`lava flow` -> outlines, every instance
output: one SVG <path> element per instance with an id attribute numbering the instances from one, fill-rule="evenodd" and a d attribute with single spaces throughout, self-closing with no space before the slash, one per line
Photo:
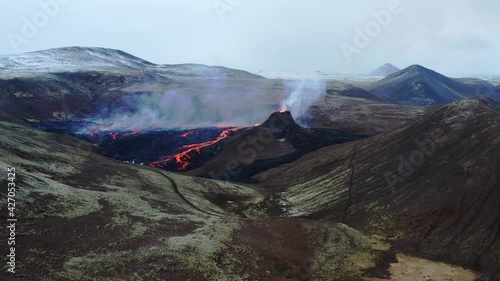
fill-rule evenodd
<path id="1" fill-rule="evenodd" d="M 108 134 L 111 138 L 114 141 L 118 139 L 118 136 L 130 137 L 131 136 L 141 134 L 141 131 L 120 132 L 112 132 L 106 133 L 108 132 L 103 132 L 100 130 L 92 130 L 90 133 L 90 138 L 93 139 L 100 136 Z"/>
<path id="2" fill-rule="evenodd" d="M 236 128 L 231 128 L 224 131 L 220 133 L 219 137 L 214 140 L 201 143 L 185 145 L 179 148 L 179 150 L 185 150 L 177 154 L 168 156 L 167 156 L 159 161 L 153 162 L 148 165 L 152 167 L 157 167 L 161 168 L 163 163 L 175 160 L 181 167 L 177 169 L 180 171 L 186 171 L 191 164 L 189 160 L 191 159 L 191 153 L 195 152 L 201 155 L 201 149 L 207 147 L 211 146 L 215 144 L 228 137 L 231 132 L 235 132 L 245 127 L 234 127 Z M 188 136 L 189 132 L 181 136 L 183 137 Z"/>
<path id="3" fill-rule="evenodd" d="M 100 130 L 93 130 L 92 132 L 91 130 L 90 137 L 93 138 L 98 134 L 100 133 Z"/>
<path id="4" fill-rule="evenodd" d="M 185 138 L 189 136 L 190 135 L 194 134 L 198 134 L 198 130 L 191 130 L 193 131 L 189 131 L 181 135 L 182 138 Z"/>
<path id="5" fill-rule="evenodd" d="M 129 132 L 125 134 L 125 138 L 126 137 L 139 134 L 142 132 L 139 131 L 132 131 L 134 132 Z"/>

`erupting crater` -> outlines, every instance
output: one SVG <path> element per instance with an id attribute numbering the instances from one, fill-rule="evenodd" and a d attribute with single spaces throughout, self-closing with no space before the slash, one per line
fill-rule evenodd
<path id="1" fill-rule="evenodd" d="M 355 135 L 337 130 L 304 128 L 295 121 L 290 111 L 282 110 L 272 113 L 263 123 L 256 126 L 245 128 L 238 128 L 230 133 L 211 142 L 207 142 L 208 146 L 202 145 L 201 152 L 191 150 L 184 154 L 169 156 L 160 168 L 165 168 L 165 164 L 176 160 L 186 174 L 211 178 L 241 181 L 252 181 L 252 176 L 258 173 L 293 161 L 307 153 L 326 146 L 360 139 L 364 136 Z M 201 159 L 198 154 L 202 154 Z"/>
<path id="2" fill-rule="evenodd" d="M 176 163 L 178 171 L 186 171 L 193 167 L 196 167 L 195 163 L 204 158 L 207 159 L 214 155 L 208 155 L 212 149 L 207 149 L 219 144 L 228 138 L 245 129 L 250 130 L 258 127 L 270 129 L 273 132 L 290 132 L 303 129 L 295 121 L 292 116 L 290 111 L 284 110 L 273 112 L 270 116 L 264 123 L 258 124 L 254 127 L 238 127 L 228 128 L 221 132 L 217 138 L 206 142 L 190 144 L 184 145 L 178 148 L 179 153 L 162 157 L 160 160 L 151 162 L 149 166 L 153 167 L 164 168 L 172 165 L 172 161 Z M 182 137 L 187 137 L 193 134 L 197 134 L 200 130 L 194 130 L 183 134 Z M 217 153 L 217 149 L 215 149 L 215 153 Z"/>
<path id="3" fill-rule="evenodd" d="M 186 172 L 194 175 L 211 177 L 215 174 L 231 170 L 230 179 L 245 181 L 257 173 L 295 160 L 307 153 L 326 146 L 357 140 L 364 137 L 338 130 L 309 128 L 302 127 L 295 121 L 290 111 L 286 110 L 280 110 L 272 113 L 263 123 L 248 127 L 235 127 L 224 122 L 217 126 L 187 130 L 173 129 L 161 129 L 112 131 L 110 127 L 91 130 L 86 129 L 96 124 L 81 122 L 51 122 L 39 125 L 40 129 L 73 135 L 97 145 L 104 155 L 119 160 L 177 172 Z"/>
<path id="4" fill-rule="evenodd" d="M 303 129 L 300 125 L 296 123 L 290 111 L 285 110 L 281 110 L 271 114 L 267 120 L 263 124 L 262 122 L 262 126 L 270 129 L 274 132 L 291 132 Z"/>

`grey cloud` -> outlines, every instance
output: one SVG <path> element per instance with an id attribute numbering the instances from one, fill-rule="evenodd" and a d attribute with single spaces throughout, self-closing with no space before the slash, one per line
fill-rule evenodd
<path id="1" fill-rule="evenodd" d="M 275 71 L 320 71 L 334 73 L 365 73 L 386 62 L 403 67 L 411 63 L 420 63 L 448 74 L 459 75 L 487 72 L 498 75 L 500 38 L 496 35 L 500 20 L 500 5 L 495 0 L 473 1 L 468 0 L 418 1 L 400 0 L 405 7 L 403 12 L 395 17 L 367 47 L 348 64 L 339 50 L 339 44 L 352 40 L 355 27 L 362 27 L 372 19 L 371 12 L 384 9 L 390 0 L 365 1 L 361 0 L 345 1 L 310 0 L 291 1 L 245 0 L 151 0 L 143 1 L 121 0 L 70 0 L 28 43 L 19 46 L 20 52 L 75 45 L 118 48 L 156 63 L 177 63 L 192 62 L 213 65 L 221 65 L 253 71 L 262 70 Z M 30 19 L 40 10 L 39 1 L 26 1 L 6 0 L 1 2 L 0 31 L 0 54 L 14 53 L 8 34 L 19 34 L 22 30 L 25 18 Z M 214 7 L 214 3 L 235 4 L 224 12 L 223 19 Z M 460 60 L 474 52 L 475 65 L 467 61 L 460 65 Z M 43 2 L 60 0 L 39 0 Z"/>

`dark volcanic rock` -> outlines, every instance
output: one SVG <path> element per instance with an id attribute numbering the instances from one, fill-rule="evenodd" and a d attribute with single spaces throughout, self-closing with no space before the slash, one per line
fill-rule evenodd
<path id="1" fill-rule="evenodd" d="M 285 134 L 290 133 L 294 133 L 302 130 L 301 126 L 297 124 L 292 116 L 290 111 L 283 110 L 276 112 L 272 113 L 268 119 L 263 123 L 262 122 L 262 127 L 269 128 L 273 132 L 277 132 Z"/>
<path id="2" fill-rule="evenodd" d="M 414 121 L 419 117 L 429 111 L 430 107 L 400 105 L 386 97 L 378 96 L 369 93 L 365 90 L 357 87 L 342 85 L 338 85 L 327 90 L 324 95 L 320 96 L 304 115 L 299 118 L 300 123 L 308 124 L 314 128 L 326 128 L 335 129 L 357 134 L 371 136 L 391 131 L 401 127 Z"/>
<path id="3" fill-rule="evenodd" d="M 494 280 L 500 280 L 500 158 L 500 122 L 499 105 L 487 97 L 458 102 L 439 108 L 402 129 L 364 140 L 321 149 L 305 156 L 294 162 L 263 173 L 254 178 L 270 188 L 287 186 L 280 199 L 283 207 L 284 215 L 341 221 L 358 229 L 391 238 L 399 248 L 422 255 L 476 268 L 491 275 Z"/>
<path id="4" fill-rule="evenodd" d="M 364 136 L 331 129 L 324 129 L 304 128 L 297 124 L 289 111 L 273 112 L 268 119 L 261 125 L 239 131 L 222 142 L 218 143 L 217 153 L 208 161 L 203 163 L 199 168 L 192 170 L 187 174 L 223 179 L 243 181 L 247 181 L 255 174 L 297 159 L 305 154 L 325 146 L 347 142 L 361 139 Z"/>
<path id="5" fill-rule="evenodd" d="M 17 190 L 16 196 L 16 262 L 16 275 L 4 270 L 0 271 L 0 280 L 73 280 L 240 280 L 242 276 L 250 280 L 269 280 L 298 279 L 343 281 L 375 276 L 362 270 L 378 267 L 378 260 L 392 253 L 388 250 L 375 249 L 373 240 L 342 224 L 281 217 L 271 217 L 260 207 L 266 195 L 258 187 L 177 175 L 156 169 L 123 163 L 94 154 L 88 148 L 89 144 L 69 136 L 52 134 L 0 121 L 0 165 L 5 172 L 8 167 L 15 167 Z M 0 207 L 0 219 L 7 221 L 6 204 Z M 0 189 L 0 200 L 7 202 L 7 188 Z M 0 247 L 0 254 L 4 257 L 9 254 L 9 247 Z M 361 256 L 368 266 L 352 263 Z M 254 208 L 249 214 L 243 213 L 247 208 Z"/>

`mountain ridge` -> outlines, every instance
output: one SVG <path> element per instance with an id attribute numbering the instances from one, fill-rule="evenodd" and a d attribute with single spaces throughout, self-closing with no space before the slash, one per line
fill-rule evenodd
<path id="1" fill-rule="evenodd" d="M 177 78 L 186 76 L 192 78 L 200 77 L 227 78 L 264 79 L 264 77 L 245 71 L 219 66 L 211 66 L 200 64 L 187 63 L 185 64 L 156 64 L 143 59 L 121 50 L 108 48 L 96 47 L 62 47 L 11 55 L 0 55 L 0 70 L 6 71 L 0 73 L 0 78 L 16 77 L 23 76 L 32 76 L 36 74 L 68 72 L 97 71 L 129 71 L 138 72 L 145 71 L 154 72 L 171 77 Z"/>
<path id="2" fill-rule="evenodd" d="M 402 128 L 372 138 L 324 148 L 306 155 L 293 162 L 264 172 L 254 177 L 262 186 L 271 189 L 287 186 L 280 194 L 279 202 L 284 216 L 341 221 L 367 233 L 392 237 L 395 246 L 406 249 L 416 254 L 470 266 L 489 273 L 496 281 L 500 276 L 500 200 L 500 180 L 498 173 L 500 166 L 500 117 L 499 104 L 490 99 L 482 97 L 460 101 L 440 107 Z"/>
<path id="3" fill-rule="evenodd" d="M 392 74 L 377 82 L 367 87 L 368 91 L 373 94 L 390 98 L 401 104 L 412 105 L 424 105 L 445 104 L 475 96 L 484 95 L 494 99 L 500 102 L 500 95 L 496 90 L 494 86 L 484 80 L 476 79 L 456 79 L 450 78 L 435 71 L 424 67 L 420 65 L 412 65 L 402 70 Z"/>

